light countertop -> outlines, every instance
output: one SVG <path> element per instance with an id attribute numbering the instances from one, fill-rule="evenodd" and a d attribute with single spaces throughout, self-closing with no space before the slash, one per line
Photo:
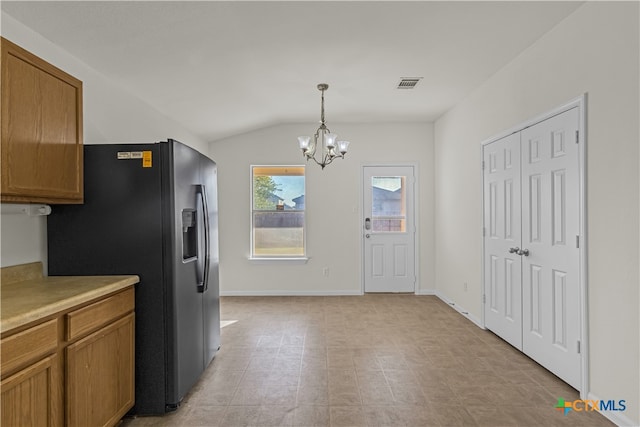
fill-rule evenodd
<path id="1" fill-rule="evenodd" d="M 109 276 L 57 276 L 43 277 L 39 274 L 32 274 L 40 265 L 40 272 L 42 268 L 40 263 L 27 264 L 30 269 L 24 275 L 16 274 L 15 267 L 2 268 L 2 281 L 0 291 L 0 333 L 4 332 L 47 317 L 84 303 L 115 292 L 133 285 L 139 282 L 139 277 L 135 275 Z"/>

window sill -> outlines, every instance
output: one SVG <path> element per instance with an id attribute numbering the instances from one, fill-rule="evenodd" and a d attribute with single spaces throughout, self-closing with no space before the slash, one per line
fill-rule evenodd
<path id="1" fill-rule="evenodd" d="M 274 263 L 293 264 L 306 264 L 310 258 L 306 257 L 249 257 L 248 259 L 250 263 L 257 264 L 270 264 Z"/>

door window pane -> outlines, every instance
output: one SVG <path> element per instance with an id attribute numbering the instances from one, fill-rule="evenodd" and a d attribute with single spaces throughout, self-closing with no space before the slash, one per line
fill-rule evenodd
<path id="1" fill-rule="evenodd" d="M 406 177 L 402 176 L 384 177 L 372 177 L 372 219 L 372 232 L 406 232 L 406 189 L 405 185 Z"/>
<path id="2" fill-rule="evenodd" d="M 282 257 L 305 256 L 304 232 L 305 214 L 305 174 L 304 166 L 252 166 L 252 256 L 261 257 Z"/>

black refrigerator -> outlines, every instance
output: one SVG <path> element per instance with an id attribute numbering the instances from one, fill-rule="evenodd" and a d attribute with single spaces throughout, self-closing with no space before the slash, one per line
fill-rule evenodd
<path id="1" fill-rule="evenodd" d="M 135 274 L 141 277 L 135 289 L 135 405 L 129 414 L 142 415 L 156 415 L 175 410 L 215 355 L 220 346 L 217 168 L 214 161 L 178 141 L 170 140 L 147 144 L 108 144 L 84 146 L 84 205 L 54 205 L 47 221 L 48 275 L 108 275 Z"/>

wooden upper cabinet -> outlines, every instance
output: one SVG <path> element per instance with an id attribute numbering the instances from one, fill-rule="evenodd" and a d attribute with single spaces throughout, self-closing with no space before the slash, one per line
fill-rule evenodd
<path id="1" fill-rule="evenodd" d="M 11 42 L 1 37 L 1 183 L 1 202 L 83 203 L 83 159 L 82 94 L 82 82 Z"/>

